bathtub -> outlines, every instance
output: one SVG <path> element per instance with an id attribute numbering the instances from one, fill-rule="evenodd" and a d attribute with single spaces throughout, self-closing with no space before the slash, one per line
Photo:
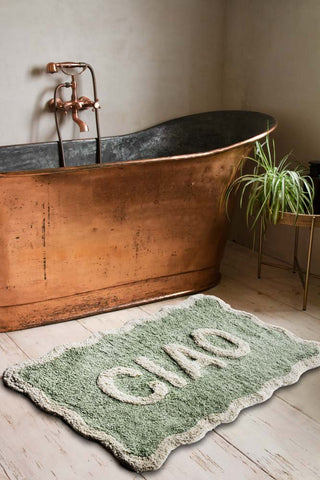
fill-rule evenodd
<path id="1" fill-rule="evenodd" d="M 96 164 L 96 140 L 78 140 L 64 142 L 67 168 L 59 168 L 58 142 L 41 143 L 0 147 L 0 331 L 9 331 L 82 317 L 179 295 L 201 291 L 218 284 L 220 277 L 220 266 L 227 235 L 228 220 L 221 199 L 228 184 L 236 177 L 240 160 L 249 154 L 255 140 L 263 137 L 276 127 L 276 120 L 262 113 L 239 111 L 218 111 L 182 117 L 133 134 L 102 138 L 102 164 Z"/>

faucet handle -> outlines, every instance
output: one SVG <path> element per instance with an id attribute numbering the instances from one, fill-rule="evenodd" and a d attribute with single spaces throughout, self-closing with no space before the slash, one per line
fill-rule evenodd
<path id="1" fill-rule="evenodd" d="M 62 99 L 58 97 L 57 99 L 56 97 L 56 105 L 58 110 L 63 110 L 67 111 L 64 108 L 64 103 Z M 47 102 L 47 106 L 50 111 L 53 112 L 55 111 L 55 104 L 54 97 Z"/>
<path id="2" fill-rule="evenodd" d="M 81 96 L 78 100 L 79 109 L 83 109 L 81 110 L 92 108 L 92 111 L 94 111 L 101 108 L 99 103 L 98 99 L 94 100 L 90 100 L 89 98 L 85 96 Z"/>

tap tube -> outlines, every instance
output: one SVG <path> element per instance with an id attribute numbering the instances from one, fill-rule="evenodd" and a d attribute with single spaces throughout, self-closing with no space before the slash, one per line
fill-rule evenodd
<path id="1" fill-rule="evenodd" d="M 98 111 L 98 108 L 94 108 L 95 112 L 96 127 L 97 135 L 97 149 L 98 163 L 102 163 L 101 143 L 100 130 Z M 96 82 L 95 74 L 93 68 L 90 64 L 85 63 L 83 64 L 79 64 L 79 66 L 85 65 L 89 70 L 91 74 L 93 87 L 94 99 L 94 103 L 98 102 L 98 100 Z"/>
<path id="2" fill-rule="evenodd" d="M 54 94 L 55 120 L 57 133 L 58 135 L 58 140 L 60 156 L 61 164 L 62 167 L 65 167 L 65 158 L 63 144 L 58 120 L 57 111 L 57 94 L 60 89 L 64 87 L 67 88 L 71 87 L 71 85 L 68 81 L 64 83 L 59 84 L 55 87 Z"/>

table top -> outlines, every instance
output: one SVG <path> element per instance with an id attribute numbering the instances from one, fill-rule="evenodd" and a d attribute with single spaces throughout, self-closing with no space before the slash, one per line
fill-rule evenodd
<path id="1" fill-rule="evenodd" d="M 294 213 L 284 212 L 281 216 L 278 222 L 278 224 L 290 225 L 294 226 L 303 227 L 310 227 L 312 224 L 313 218 L 314 220 L 314 227 L 320 227 L 320 215 L 312 214 L 298 214 L 298 215 Z"/>

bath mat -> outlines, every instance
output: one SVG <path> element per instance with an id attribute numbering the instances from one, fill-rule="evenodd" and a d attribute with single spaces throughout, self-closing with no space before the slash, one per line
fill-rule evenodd
<path id="1" fill-rule="evenodd" d="M 264 401 L 279 387 L 296 382 L 303 372 L 320 365 L 320 343 L 303 340 L 281 328 L 265 324 L 251 314 L 235 310 L 221 300 L 213 296 L 195 295 L 177 306 L 166 307 L 158 314 L 150 318 L 130 322 L 120 329 L 96 334 L 83 343 L 58 347 L 42 358 L 8 368 L 3 375 L 4 382 L 10 387 L 26 394 L 44 410 L 61 417 L 77 431 L 86 437 L 96 440 L 112 451 L 115 456 L 135 471 L 155 470 L 160 467 L 174 448 L 197 441 L 219 424 L 233 421 L 242 409 Z"/>

